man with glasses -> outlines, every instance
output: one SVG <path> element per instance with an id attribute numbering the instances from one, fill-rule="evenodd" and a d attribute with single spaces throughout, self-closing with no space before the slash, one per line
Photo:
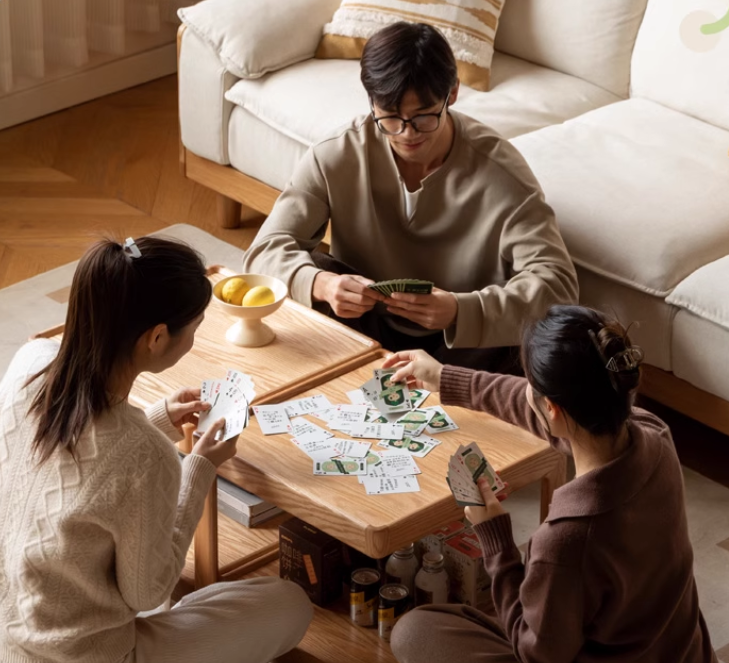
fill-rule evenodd
<path id="1" fill-rule="evenodd" d="M 387 26 L 368 40 L 361 59 L 361 79 L 370 99 L 371 111 L 313 147 L 304 156 L 244 258 L 244 271 L 274 275 L 286 281 L 294 300 L 326 310 L 335 318 L 374 338 L 391 351 L 421 347 L 444 362 L 496 370 L 512 370 L 510 346 L 517 346 L 524 321 L 542 315 L 553 304 L 577 301 L 577 279 L 552 212 L 524 159 L 508 141 L 472 118 L 449 110 L 460 92 L 455 59 L 446 39 L 432 26 L 402 22 Z M 387 297 L 366 285 L 388 279 L 424 279 L 436 284 L 431 294 L 393 293 Z M 329 221 L 331 225 L 331 254 L 317 252 Z"/>

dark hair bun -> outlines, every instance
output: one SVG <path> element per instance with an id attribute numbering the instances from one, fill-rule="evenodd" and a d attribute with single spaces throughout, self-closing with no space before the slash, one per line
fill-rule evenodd
<path id="1" fill-rule="evenodd" d="M 617 321 L 596 310 L 580 306 L 552 306 L 545 317 L 526 329 L 522 345 L 522 361 L 526 376 L 537 395 L 545 396 L 563 409 L 581 427 L 594 435 L 616 435 L 629 417 L 640 378 L 640 363 L 643 358 L 642 349 L 632 345 L 626 329 Z"/>
<path id="2" fill-rule="evenodd" d="M 611 370 L 606 366 L 606 370 L 610 370 L 613 385 L 618 395 L 626 397 L 636 390 L 640 381 L 640 366 L 643 356 L 642 350 L 633 346 L 626 330 L 617 320 L 608 320 L 596 335 L 601 353 L 607 360 L 606 364 L 612 359 L 616 370 Z"/>

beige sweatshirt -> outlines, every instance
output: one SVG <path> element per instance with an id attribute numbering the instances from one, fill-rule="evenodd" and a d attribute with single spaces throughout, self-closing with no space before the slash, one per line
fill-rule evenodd
<path id="1" fill-rule="evenodd" d="M 448 347 L 495 347 L 518 344 L 525 320 L 541 316 L 551 304 L 576 302 L 578 294 L 576 274 L 561 237 L 551 208 L 545 202 L 541 189 L 522 156 L 510 143 L 476 120 L 452 111 L 455 131 L 453 146 L 442 167 L 424 179 L 416 210 L 407 218 L 398 170 L 388 141 L 368 116 L 359 118 L 330 138 L 309 149 L 244 257 L 243 271 L 277 276 L 288 284 L 293 299 L 310 306 L 313 281 L 318 271 L 309 254 L 321 242 L 331 217 L 331 254 L 371 279 L 415 278 L 432 280 L 437 287 L 456 293 L 458 308 L 456 323 L 444 333 Z"/>
<path id="2" fill-rule="evenodd" d="M 163 400 L 146 413 L 124 402 L 96 420 L 78 442 L 78 466 L 68 453 L 57 453 L 39 467 L 29 452 L 35 425 L 25 414 L 39 386 L 39 380 L 24 388 L 25 380 L 50 362 L 57 353 L 58 343 L 37 339 L 18 351 L 0 385 L 0 660 L 4 663 L 110 663 L 119 661 L 135 647 L 135 613 L 156 607 L 169 597 L 179 577 L 207 493 L 215 476 L 215 467 L 204 457 L 190 454 L 182 464 L 170 439 L 180 438 L 167 416 Z"/>

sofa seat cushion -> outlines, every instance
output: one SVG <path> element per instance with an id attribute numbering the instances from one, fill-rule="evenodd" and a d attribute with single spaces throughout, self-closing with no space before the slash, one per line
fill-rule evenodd
<path id="1" fill-rule="evenodd" d="M 292 66 L 256 80 L 240 80 L 225 94 L 228 100 L 241 107 L 274 129 L 307 146 L 326 138 L 338 127 L 369 111 L 368 99 L 360 80 L 360 61 L 312 59 Z M 563 74 L 508 56 L 497 53 L 494 59 L 492 90 L 485 94 L 462 85 L 455 108 L 487 124 L 507 137 L 511 137 L 571 118 L 590 110 L 617 101 L 618 97 L 578 78 Z"/>
<path id="2" fill-rule="evenodd" d="M 704 390 L 729 400 L 729 353 L 725 350 L 729 345 L 729 254 L 700 268 L 677 285 L 666 301 L 679 309 L 674 319 L 672 341 L 673 372 L 679 377 Z"/>
<path id="3" fill-rule="evenodd" d="M 695 271 L 680 283 L 676 287 L 668 297 L 667 302 L 680 308 L 685 309 L 697 316 L 720 326 L 729 331 L 729 254 L 724 257 L 714 261 Z"/>
<path id="4" fill-rule="evenodd" d="M 726 154 L 729 132 L 646 100 L 630 99 L 593 111 L 568 122 L 516 138 L 513 142 L 525 157 L 544 189 L 547 201 L 554 207 L 566 245 L 576 264 L 619 282 L 656 296 L 666 296 L 680 282 L 700 267 L 729 253 L 729 161 Z"/>

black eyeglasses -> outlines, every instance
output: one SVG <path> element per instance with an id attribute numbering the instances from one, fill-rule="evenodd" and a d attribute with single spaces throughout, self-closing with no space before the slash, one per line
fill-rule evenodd
<path id="1" fill-rule="evenodd" d="M 428 133 L 437 130 L 440 124 L 442 115 L 448 103 L 447 97 L 439 113 L 433 113 L 417 115 L 409 119 L 405 119 L 395 115 L 388 116 L 379 118 L 375 117 L 375 111 L 372 107 L 372 117 L 379 130 L 386 135 L 398 135 L 404 132 L 407 124 L 411 125 L 414 131 L 421 133 Z"/>

